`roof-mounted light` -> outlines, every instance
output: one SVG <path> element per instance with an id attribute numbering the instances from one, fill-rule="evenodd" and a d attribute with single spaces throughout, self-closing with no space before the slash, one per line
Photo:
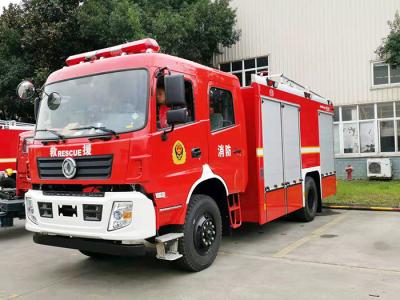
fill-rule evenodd
<path id="1" fill-rule="evenodd" d="M 79 54 L 71 56 L 66 59 L 66 64 L 69 66 L 75 65 L 84 62 L 92 61 L 97 59 L 113 57 L 122 55 L 142 53 L 148 53 L 159 52 L 160 48 L 157 42 L 153 39 L 148 38 L 141 40 L 127 43 L 111 47 Z"/>

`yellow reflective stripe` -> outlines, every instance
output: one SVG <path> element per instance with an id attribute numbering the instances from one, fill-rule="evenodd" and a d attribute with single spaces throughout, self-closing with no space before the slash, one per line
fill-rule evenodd
<path id="1" fill-rule="evenodd" d="M 301 153 L 304 154 L 311 154 L 320 153 L 320 147 L 302 147 L 301 149 Z"/>
<path id="2" fill-rule="evenodd" d="M 7 163 L 16 162 L 16 158 L 0 158 L 0 163 Z"/>
<path id="3" fill-rule="evenodd" d="M 263 157 L 263 148 L 256 148 L 256 156 L 259 157 Z"/>

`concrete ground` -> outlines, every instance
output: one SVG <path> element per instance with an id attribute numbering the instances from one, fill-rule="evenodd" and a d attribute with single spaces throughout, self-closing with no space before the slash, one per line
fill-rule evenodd
<path id="1" fill-rule="evenodd" d="M 130 259 L 112 259 L 104 261 L 97 261 L 87 258 L 76 251 L 32 244 L 31 234 L 24 230 L 22 221 L 18 221 L 14 228 L 0 230 L 0 299 L 180 299 L 321 299 L 400 299 L 400 214 L 391 212 L 346 211 L 342 210 L 326 210 L 311 223 L 298 223 L 285 220 L 280 220 L 263 226 L 245 225 L 229 237 L 224 237 L 219 255 L 211 267 L 199 273 L 187 273 L 172 267 L 169 263 L 156 260 L 152 255 Z"/>

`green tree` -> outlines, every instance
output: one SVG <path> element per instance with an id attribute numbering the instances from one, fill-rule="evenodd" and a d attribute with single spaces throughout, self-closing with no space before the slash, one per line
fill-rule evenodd
<path id="1" fill-rule="evenodd" d="M 24 59 L 24 51 L 21 45 L 20 41 L 23 35 L 23 26 L 24 22 L 23 15 L 23 10 L 18 5 L 10 5 L 0 17 L 0 119 L 16 119 L 31 120 L 31 114 L 32 106 L 30 102 L 16 101 L 15 91 L 20 80 L 28 74 L 32 73 L 33 69 L 31 65 Z"/>
<path id="2" fill-rule="evenodd" d="M 67 57 L 74 54 L 110 46 L 147 37 L 155 38 L 159 42 L 162 52 L 192 60 L 207 65 L 211 65 L 213 55 L 218 52 L 219 45 L 230 46 L 238 41 L 240 33 L 234 28 L 236 21 L 236 11 L 229 6 L 231 0 L 65 0 L 22 0 L 22 5 L 9 5 L 0 16 L 0 117 L 5 119 L 32 120 L 32 102 L 16 101 L 15 88 L 22 79 L 31 79 L 40 87 L 50 73 L 62 67 Z"/>
<path id="3" fill-rule="evenodd" d="M 378 48 L 376 52 L 380 58 L 385 60 L 389 64 L 395 67 L 400 66 L 400 16 L 398 10 L 393 21 L 387 21 L 390 28 L 390 32 L 388 36 L 383 39 L 383 44 Z"/>

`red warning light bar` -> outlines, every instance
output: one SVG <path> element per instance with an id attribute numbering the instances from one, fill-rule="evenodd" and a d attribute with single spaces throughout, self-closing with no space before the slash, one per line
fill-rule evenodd
<path id="1" fill-rule="evenodd" d="M 106 58 L 118 56 L 125 54 L 132 54 L 152 52 L 159 52 L 160 48 L 158 44 L 155 40 L 150 38 L 145 38 L 147 39 L 140 40 L 119 45 L 111 47 L 79 54 L 71 56 L 66 59 L 67 66 L 71 66 L 84 62 L 91 61 L 102 58 Z"/>

